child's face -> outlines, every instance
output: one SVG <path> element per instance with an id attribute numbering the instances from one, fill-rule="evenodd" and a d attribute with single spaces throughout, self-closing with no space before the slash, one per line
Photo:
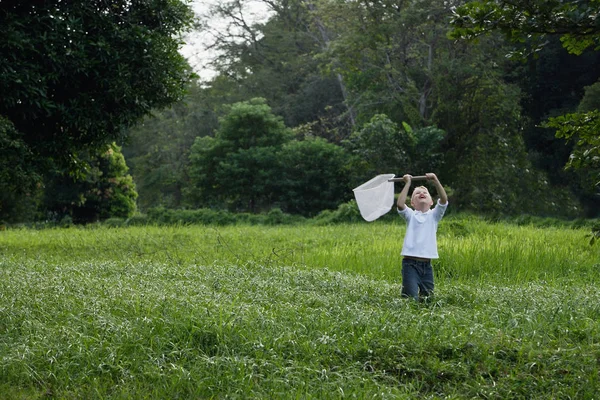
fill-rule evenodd
<path id="1" fill-rule="evenodd" d="M 433 201 L 426 187 L 421 186 L 414 189 L 413 193 L 411 197 L 411 204 L 417 209 L 429 209 L 433 205 Z"/>

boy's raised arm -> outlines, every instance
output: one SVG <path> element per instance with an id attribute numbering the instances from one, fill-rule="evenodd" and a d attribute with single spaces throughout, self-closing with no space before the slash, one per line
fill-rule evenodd
<path id="1" fill-rule="evenodd" d="M 397 201 L 397 205 L 398 209 L 403 210 L 406 208 L 406 201 L 409 189 L 411 185 L 412 177 L 411 175 L 404 175 L 403 178 L 405 185 L 399 195 Z"/>
<path id="2" fill-rule="evenodd" d="M 448 200 L 447 195 L 444 189 L 436 175 L 433 173 L 427 173 L 426 176 L 428 180 L 432 180 L 435 186 L 440 199 L 440 204 L 446 204 Z"/>

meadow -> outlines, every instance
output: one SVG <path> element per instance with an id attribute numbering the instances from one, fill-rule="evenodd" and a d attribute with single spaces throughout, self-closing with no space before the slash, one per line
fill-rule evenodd
<path id="1" fill-rule="evenodd" d="M 36 230 L 12 229 L 0 232 L 0 399 L 347 399 L 467 399 L 594 399 L 600 391 L 600 246 L 589 246 L 589 229 L 523 226 L 450 216 L 442 221 L 438 235 L 440 259 L 435 262 L 436 290 L 435 298 L 423 303 L 400 298 L 400 255 L 404 224 L 384 221 L 324 226 L 296 225 L 266 226 L 172 226 L 98 227 Z"/>

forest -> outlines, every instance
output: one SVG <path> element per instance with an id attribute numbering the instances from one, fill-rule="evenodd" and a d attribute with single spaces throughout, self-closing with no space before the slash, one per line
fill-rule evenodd
<path id="1" fill-rule="evenodd" d="M 246 0 L 220 1 L 203 16 L 194 15 L 188 1 L 136 2 L 48 2 L 41 6 L 3 1 L 0 6 L 0 53 L 0 145 L 3 155 L 0 165 L 0 220 L 7 223 L 39 220 L 89 222 L 115 217 L 126 218 L 156 209 L 189 210 L 207 209 L 257 214 L 274 210 L 310 218 L 353 201 L 352 189 L 376 175 L 385 173 L 422 175 L 434 171 L 448 191 L 453 210 L 496 216 L 524 214 L 565 218 L 599 218 L 600 148 L 599 142 L 600 100 L 599 1 L 531 1 L 525 8 L 497 1 L 460 1 L 406 0 L 396 1 L 260 0 L 270 10 L 267 21 L 255 24 L 245 18 Z M 226 21 L 204 46 L 218 55 L 209 61 L 217 75 L 202 80 L 178 52 L 186 32 L 206 30 L 210 18 Z"/>

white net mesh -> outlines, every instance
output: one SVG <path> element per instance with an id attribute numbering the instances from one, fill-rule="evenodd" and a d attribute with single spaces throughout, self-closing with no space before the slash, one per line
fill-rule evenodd
<path id="1" fill-rule="evenodd" d="M 394 178 L 395 174 L 382 174 L 377 176 L 365 183 L 353 189 L 357 204 L 362 217 L 369 222 L 373 221 L 390 211 L 394 202 L 394 182 L 388 182 L 388 180 Z"/>

